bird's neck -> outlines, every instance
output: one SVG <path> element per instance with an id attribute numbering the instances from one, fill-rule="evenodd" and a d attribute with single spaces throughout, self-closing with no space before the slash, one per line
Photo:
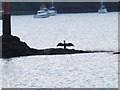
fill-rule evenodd
<path id="1" fill-rule="evenodd" d="M 64 43 L 65 45 L 65 40 Z"/>

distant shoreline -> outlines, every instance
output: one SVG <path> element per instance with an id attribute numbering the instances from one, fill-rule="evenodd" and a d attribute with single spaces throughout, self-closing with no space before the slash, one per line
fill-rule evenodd
<path id="1" fill-rule="evenodd" d="M 10 15 L 35 15 L 37 13 L 34 11 L 15 11 L 10 13 L 12 14 Z M 99 13 L 96 11 L 97 12 L 93 11 L 95 12 L 58 12 L 58 14 L 68 14 L 77 13 L 75 14 L 82 13 Z M 118 11 L 109 11 L 112 12 L 120 12 Z"/>
<path id="2" fill-rule="evenodd" d="M 98 9 L 100 9 L 100 2 L 54 2 L 54 6 L 58 13 L 90 13 L 88 12 L 93 13 L 98 12 Z M 14 3 L 10 3 L 10 8 L 11 8 L 10 10 L 12 15 L 29 15 L 36 14 L 37 10 L 39 10 L 41 5 L 43 4 L 43 2 L 35 2 L 37 3 L 33 2 L 20 2 L 22 3 L 18 2 L 20 3 L 16 2 L 12 2 Z M 113 12 L 120 11 L 119 8 L 119 3 L 117 2 L 104 2 L 105 7 L 106 7 L 108 12 Z M 51 7 L 51 2 L 47 2 L 49 3 L 44 3 L 45 4 L 47 8 Z"/>

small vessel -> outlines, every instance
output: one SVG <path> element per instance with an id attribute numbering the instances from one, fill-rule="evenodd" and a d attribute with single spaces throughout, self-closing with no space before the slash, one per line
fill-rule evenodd
<path id="1" fill-rule="evenodd" d="M 55 9 L 53 5 L 53 0 L 52 1 L 52 7 L 49 8 L 48 12 L 50 16 L 54 16 L 57 15 L 57 11 Z"/>
<path id="2" fill-rule="evenodd" d="M 101 0 L 100 10 L 99 8 L 98 13 L 102 14 L 103 13 L 107 13 L 107 9 L 106 9 L 104 4 L 103 6 L 103 1 Z"/>
<path id="3" fill-rule="evenodd" d="M 46 12 L 42 10 L 38 10 L 36 15 L 34 15 L 34 18 L 48 18 L 49 16 L 50 15 Z"/>
<path id="4" fill-rule="evenodd" d="M 38 10 L 36 15 L 34 15 L 34 18 L 48 18 L 49 16 L 48 10 L 46 6 L 43 4 L 40 8 L 40 10 Z"/>

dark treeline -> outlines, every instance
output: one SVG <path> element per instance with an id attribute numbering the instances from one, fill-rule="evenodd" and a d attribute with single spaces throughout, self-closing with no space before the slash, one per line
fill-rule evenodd
<path id="1" fill-rule="evenodd" d="M 80 13 L 93 12 L 97 12 L 100 7 L 100 2 L 54 2 L 54 6 L 56 9 L 58 13 Z M 10 3 L 11 13 L 14 14 L 35 14 L 38 9 L 39 11 L 40 6 L 44 3 L 42 2 L 12 2 Z M 109 12 L 114 11 L 119 11 L 118 4 L 119 6 L 118 2 L 104 2 L 104 4 L 108 10 Z M 51 2 L 44 2 L 45 5 L 49 8 L 51 6 Z"/>

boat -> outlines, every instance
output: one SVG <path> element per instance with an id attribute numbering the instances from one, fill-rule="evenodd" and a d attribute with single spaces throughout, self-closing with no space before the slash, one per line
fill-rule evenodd
<path id="1" fill-rule="evenodd" d="M 57 15 L 57 11 L 55 9 L 53 5 L 53 0 L 52 1 L 52 5 L 49 9 L 48 12 L 50 16 L 54 16 Z"/>
<path id="2" fill-rule="evenodd" d="M 107 9 L 106 9 L 104 4 L 103 6 L 103 1 L 101 0 L 100 10 L 99 8 L 98 12 L 99 14 L 106 13 L 107 13 Z"/>
<path id="3" fill-rule="evenodd" d="M 48 12 L 50 16 L 54 16 L 57 15 L 57 12 L 54 7 L 50 7 L 49 12 Z"/>
<path id="4" fill-rule="evenodd" d="M 107 8 L 106 10 L 105 6 L 102 6 L 98 11 L 98 13 L 101 13 L 99 14 L 103 13 L 107 13 Z"/>
<path id="5" fill-rule="evenodd" d="M 49 16 L 48 10 L 46 6 L 43 4 L 40 8 L 40 10 L 38 10 L 36 15 L 34 15 L 34 18 L 48 18 Z"/>
<path id="6" fill-rule="evenodd" d="M 48 18 L 49 16 L 50 15 L 46 12 L 42 10 L 38 10 L 36 15 L 34 15 L 34 18 Z"/>

